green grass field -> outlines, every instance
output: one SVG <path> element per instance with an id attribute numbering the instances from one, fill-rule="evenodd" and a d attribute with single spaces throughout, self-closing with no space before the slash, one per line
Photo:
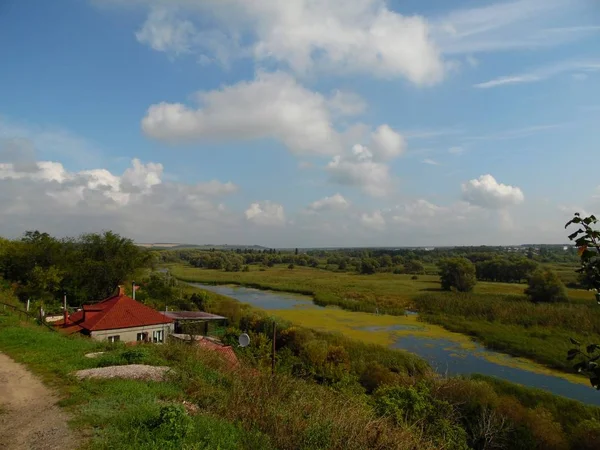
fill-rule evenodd
<path id="1" fill-rule="evenodd" d="M 478 282 L 473 293 L 461 296 L 441 291 L 438 276 L 423 275 L 414 280 L 408 275 L 381 273 L 373 275 L 361 275 L 301 267 L 290 270 L 285 267 L 274 267 L 262 271 L 255 267 L 249 272 L 227 272 L 194 268 L 180 264 L 168 266 L 174 276 L 185 281 L 213 284 L 238 284 L 265 289 L 302 293 L 313 296 L 317 304 L 339 306 L 350 311 L 373 312 L 375 308 L 388 313 L 400 315 L 406 309 L 416 308 L 421 314 L 421 320 L 442 326 L 450 331 L 472 336 L 489 348 L 516 356 L 526 357 L 552 368 L 571 372 L 571 363 L 565 358 L 570 336 L 585 342 L 600 342 L 600 315 L 592 292 L 568 288 L 571 304 L 537 305 L 528 302 L 523 294 L 526 284 Z M 302 326 L 322 328 L 338 324 L 315 312 L 281 311 L 280 316 L 292 321 L 301 316 Z M 389 341 L 389 336 L 375 333 L 366 339 L 384 344 Z M 359 338 L 357 330 L 350 330 L 355 338 Z M 344 332 L 336 327 L 330 329 Z"/>
<path id="2" fill-rule="evenodd" d="M 257 266 L 251 266 L 250 272 L 227 272 L 216 270 L 199 269 L 181 264 L 172 264 L 167 266 L 174 276 L 184 281 L 204 283 L 238 284 L 268 289 L 300 293 L 314 296 L 317 303 L 334 304 L 353 310 L 360 310 L 361 306 L 368 308 L 378 307 L 391 313 L 402 313 L 404 309 L 414 306 L 414 298 L 423 293 L 440 291 L 439 277 L 435 275 L 420 275 L 417 280 L 412 280 L 410 275 L 402 274 L 380 273 L 372 275 L 362 275 L 346 272 L 338 272 L 302 267 L 297 267 L 291 270 L 282 265 L 260 271 Z M 478 282 L 473 294 L 503 294 L 522 295 L 527 285 L 506 283 Z M 568 289 L 568 296 L 575 300 L 594 300 L 593 293 L 584 290 Z"/>

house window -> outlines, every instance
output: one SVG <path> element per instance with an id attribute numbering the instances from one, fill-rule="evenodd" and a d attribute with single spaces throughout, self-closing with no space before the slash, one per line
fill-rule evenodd
<path id="1" fill-rule="evenodd" d="M 153 332 L 153 342 L 163 342 L 164 336 L 164 331 L 162 330 L 157 330 Z"/>
<path id="2" fill-rule="evenodd" d="M 114 336 L 108 336 L 108 341 L 112 343 L 119 342 L 120 340 L 120 335 L 116 335 Z"/>
<path id="3" fill-rule="evenodd" d="M 147 333 L 141 332 L 143 333 L 137 333 L 136 339 L 138 342 L 141 341 L 145 341 L 146 339 Z"/>

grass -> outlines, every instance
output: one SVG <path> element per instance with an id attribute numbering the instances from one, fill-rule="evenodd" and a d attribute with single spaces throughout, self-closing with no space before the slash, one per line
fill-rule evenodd
<path id="1" fill-rule="evenodd" d="M 266 270 L 235 273 L 194 268 L 180 264 L 169 265 L 170 273 L 184 281 L 212 284 L 239 284 L 257 288 L 286 291 L 312 295 L 316 304 L 340 306 L 355 313 L 333 309 L 305 309 L 276 311 L 279 317 L 310 328 L 340 332 L 353 338 L 384 345 L 390 345 L 400 332 L 360 330 L 367 326 L 411 325 L 406 322 L 416 320 L 402 316 L 406 308 L 416 308 L 420 313 L 421 330 L 411 330 L 410 334 L 441 337 L 468 344 L 469 338 L 457 337 L 456 333 L 474 337 L 488 348 L 515 356 L 528 358 L 545 366 L 565 372 L 571 372 L 571 366 L 565 357 L 569 344 L 569 336 L 584 342 L 600 342 L 600 316 L 592 292 L 568 288 L 571 304 L 534 305 L 523 297 L 524 284 L 479 282 L 472 294 L 458 296 L 440 290 L 438 276 L 424 275 L 413 281 L 410 275 L 398 275 L 383 273 L 367 276 L 300 267 L 293 270 L 277 267 Z M 397 317 L 363 314 L 373 312 L 376 307 Z M 573 375 L 569 379 L 581 381 L 581 377 Z M 537 367 L 538 372 L 544 369 Z"/>
<path id="2" fill-rule="evenodd" d="M 361 396 L 348 396 L 326 387 L 280 374 L 274 380 L 270 375 L 252 371 L 231 372 L 212 356 L 182 343 L 141 347 L 141 363 L 167 364 L 175 369 L 175 375 L 166 382 L 148 382 L 128 380 L 75 380 L 72 371 L 102 365 L 102 359 L 85 358 L 85 353 L 102 350 L 108 351 L 105 361 L 127 362 L 127 355 L 132 352 L 123 346 L 111 346 L 80 337 L 67 337 L 18 320 L 14 315 L 0 315 L 0 350 L 26 366 L 61 393 L 61 405 L 73 414 L 72 427 L 91 437 L 85 447 L 93 449 L 186 449 L 352 448 L 356 449 L 375 448 L 386 449 L 433 448 L 428 441 L 407 427 L 396 426 L 384 418 L 379 418 Z M 185 398 L 200 408 L 200 413 L 190 416 L 180 406 Z"/>
<path id="3" fill-rule="evenodd" d="M 475 337 L 487 347 L 516 356 L 526 357 L 542 363 L 550 367 L 568 372 L 572 371 L 570 362 L 566 360 L 567 350 L 572 347 L 568 339 L 572 337 L 585 343 L 600 342 L 600 313 L 597 309 L 595 303 L 554 304 L 536 305 L 519 298 L 508 298 L 504 296 L 484 296 L 473 294 L 429 293 L 418 297 L 415 301 L 423 319 L 453 331 L 464 333 Z"/>
<path id="4" fill-rule="evenodd" d="M 300 267 L 290 270 L 283 266 L 279 266 L 262 271 L 254 270 L 247 272 L 228 272 L 196 268 L 182 264 L 172 264 L 167 267 L 173 275 L 182 281 L 213 284 L 237 284 L 255 288 L 298 293 L 313 296 L 315 303 L 322 306 L 335 305 L 352 311 L 375 312 L 376 307 L 381 312 L 394 315 L 403 315 L 406 308 L 414 307 L 414 299 L 421 294 L 429 292 L 440 292 L 439 276 L 433 275 L 420 275 L 417 280 L 412 280 L 410 275 L 403 274 L 379 273 L 372 275 L 360 275 L 352 273 L 333 272 L 319 269 Z M 483 295 L 494 294 L 523 295 L 526 285 L 505 283 L 479 282 L 476 286 L 474 293 Z M 571 298 L 585 301 L 594 299 L 593 294 L 585 290 L 568 289 L 568 293 Z"/>

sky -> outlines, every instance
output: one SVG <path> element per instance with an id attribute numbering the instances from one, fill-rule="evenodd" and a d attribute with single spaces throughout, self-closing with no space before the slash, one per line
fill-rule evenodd
<path id="1" fill-rule="evenodd" d="M 0 0 L 0 235 L 13 238 L 33 228 L 61 237 L 109 229 L 138 241 L 294 247 L 492 245 L 568 242 L 564 225 L 577 211 L 584 215 L 600 212 L 599 142 L 600 108 L 600 0 L 388 0 L 13 0 Z"/>

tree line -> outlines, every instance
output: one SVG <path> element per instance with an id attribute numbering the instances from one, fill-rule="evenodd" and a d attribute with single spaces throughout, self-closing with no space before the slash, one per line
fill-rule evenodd
<path id="1" fill-rule="evenodd" d="M 103 299 L 111 295 L 119 284 L 131 278 L 139 269 L 151 267 L 154 260 L 151 252 L 146 251 L 135 245 L 133 241 L 110 231 L 84 234 L 78 237 L 58 239 L 40 231 L 28 231 L 20 239 L 12 240 L 0 239 L 0 277 L 12 284 L 15 293 L 21 301 L 43 302 L 47 305 L 58 304 L 64 293 L 68 295 L 69 305 L 73 306 Z"/>

